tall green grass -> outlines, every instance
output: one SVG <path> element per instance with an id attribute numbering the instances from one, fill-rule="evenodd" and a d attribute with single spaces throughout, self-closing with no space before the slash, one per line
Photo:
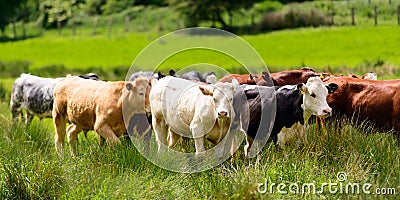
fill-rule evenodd
<path id="1" fill-rule="evenodd" d="M 350 195 L 324 193 L 319 195 L 303 194 L 295 194 L 281 195 L 276 192 L 263 194 L 258 193 L 257 186 L 268 178 L 275 183 L 310 183 L 315 182 L 317 186 L 329 181 L 337 182 L 336 175 L 342 171 L 348 173 L 348 179 L 343 183 L 372 183 L 372 188 L 383 187 L 388 187 L 400 189 L 400 152 L 397 146 L 397 141 L 392 133 L 378 132 L 365 123 L 352 123 L 347 119 L 329 122 L 325 128 L 320 128 L 312 125 L 308 132 L 306 143 L 302 145 L 295 143 L 287 145 L 281 150 L 277 150 L 273 145 L 267 144 L 260 155 L 249 161 L 244 160 L 242 152 L 234 163 L 226 162 L 219 166 L 204 172 L 193 174 L 183 174 L 166 171 L 145 160 L 129 141 L 125 141 L 119 146 L 99 146 L 96 135 L 89 133 L 88 138 L 79 135 L 78 157 L 71 157 L 68 153 L 62 158 L 57 156 L 53 142 L 54 131 L 50 123 L 35 121 L 29 129 L 21 125 L 11 126 L 8 114 L 0 118 L 0 150 L 0 198 L 5 199 L 15 198 L 24 199 L 30 198 L 39 199 L 55 198 L 60 199 L 80 199 L 84 198 L 119 199 L 222 199 L 233 198 L 238 199 L 273 198 L 327 198 L 331 199 L 357 197 Z M 387 198 L 397 198 L 393 195 L 383 196 L 371 195 L 363 195 L 362 199 Z M 0 107 L 1 113 L 7 113 L 7 105 L 2 103 Z"/>

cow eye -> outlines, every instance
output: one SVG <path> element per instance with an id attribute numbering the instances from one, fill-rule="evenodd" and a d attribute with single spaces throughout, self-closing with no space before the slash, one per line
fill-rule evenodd
<path id="1" fill-rule="evenodd" d="M 315 98 L 317 96 L 313 93 L 309 95 L 312 97 Z"/>

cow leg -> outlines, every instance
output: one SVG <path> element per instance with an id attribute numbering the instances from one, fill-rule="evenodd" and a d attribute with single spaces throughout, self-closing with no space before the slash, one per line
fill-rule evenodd
<path id="1" fill-rule="evenodd" d="M 168 138 L 167 136 L 168 146 L 169 148 L 173 148 L 179 140 L 181 137 L 181 136 L 177 134 L 170 129 L 169 128 Z"/>
<path id="2" fill-rule="evenodd" d="M 64 138 L 66 134 L 66 127 L 65 129 L 66 123 L 66 119 L 65 115 L 63 115 L 57 112 L 53 112 L 53 120 L 56 132 L 55 137 L 55 144 L 57 152 L 61 155 L 63 154 L 64 146 Z"/>
<path id="3" fill-rule="evenodd" d="M 13 123 L 19 122 L 18 121 L 18 116 L 21 116 L 21 118 L 24 122 L 23 112 L 22 114 L 22 107 L 21 109 L 20 104 L 17 104 L 11 101 L 10 106 L 12 114 L 12 119 Z"/>
<path id="4" fill-rule="evenodd" d="M 68 141 L 70 145 L 70 149 L 71 155 L 75 156 L 77 155 L 76 151 L 77 145 L 77 135 L 81 130 L 77 128 L 75 124 L 70 124 L 67 128 L 68 132 L 67 130 Z"/>
<path id="5" fill-rule="evenodd" d="M 27 111 L 26 114 L 27 115 L 26 124 L 27 126 L 31 126 L 30 125 L 33 119 L 34 115 L 33 115 Z"/>
<path id="6" fill-rule="evenodd" d="M 157 119 L 153 114 L 152 119 L 152 124 L 155 132 L 156 140 L 156 141 L 158 145 L 158 150 L 159 154 L 161 152 L 161 148 L 163 144 L 165 145 L 167 144 L 167 140 L 168 128 L 164 120 L 162 119 Z"/>
<path id="7" fill-rule="evenodd" d="M 198 156 L 202 153 L 205 152 L 204 142 L 204 138 L 202 137 L 198 137 L 200 138 L 194 138 L 196 152 L 195 155 Z"/>
<path id="8" fill-rule="evenodd" d="M 111 128 L 111 127 L 105 124 L 104 125 L 100 125 L 96 126 L 95 124 L 95 129 L 96 133 L 97 133 L 101 136 L 106 139 L 107 142 L 111 144 L 115 144 L 115 143 L 119 144 L 121 143 L 119 139 L 115 134 Z"/>
<path id="9" fill-rule="evenodd" d="M 248 136 L 246 136 L 246 145 L 244 147 L 245 157 L 248 158 L 249 158 L 249 155 L 251 147 L 253 143 L 254 139 Z"/>

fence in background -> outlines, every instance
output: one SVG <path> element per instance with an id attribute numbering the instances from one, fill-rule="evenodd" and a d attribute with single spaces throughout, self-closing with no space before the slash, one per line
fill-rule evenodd
<path id="1" fill-rule="evenodd" d="M 78 17 L 72 18 L 64 27 L 58 22 L 58 35 L 68 36 L 69 35 L 105 35 L 109 36 L 133 32 L 145 32 L 149 31 L 156 32 L 177 30 L 184 27 L 184 21 L 178 15 L 174 18 L 166 18 L 168 14 L 154 16 L 139 16 L 131 17 L 130 15 L 102 16 L 83 17 L 84 19 Z M 361 1 L 331 1 L 320 1 L 327 4 L 330 3 L 330 7 L 322 12 L 328 17 L 331 25 L 341 26 L 342 25 L 354 25 L 365 24 L 377 26 L 381 24 L 395 24 L 400 25 L 400 4 L 394 0 L 378 0 L 380 4 L 374 4 L 374 0 L 363 1 L 367 9 L 361 10 L 356 8 L 353 4 Z M 25 38 L 34 35 L 42 35 L 46 29 L 37 25 L 42 23 L 29 23 L 20 22 L 13 23 L 8 27 L 6 31 L 10 37 L 18 38 Z M 255 13 L 242 13 L 243 16 L 235 17 L 245 19 L 248 26 L 256 28 L 256 20 L 262 17 L 253 15 Z M 226 17 L 229 24 L 235 26 L 241 26 L 244 24 L 235 24 L 235 20 L 230 17 Z M 319 8 L 311 8 L 311 17 L 315 10 L 322 10 Z M 381 17 L 383 12 L 387 12 Z"/>

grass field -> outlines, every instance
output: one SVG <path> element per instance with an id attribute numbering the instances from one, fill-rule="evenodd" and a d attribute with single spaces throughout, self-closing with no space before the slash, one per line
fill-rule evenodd
<path id="1" fill-rule="evenodd" d="M 326 189 L 324 193 L 314 195 L 310 192 L 303 194 L 279 194 L 275 188 L 273 193 L 260 194 L 257 189 L 259 183 L 263 183 L 269 178 L 271 182 L 288 184 L 293 183 L 301 184 L 314 183 L 318 192 L 323 183 L 327 182 L 347 184 L 349 183 L 372 184 L 370 191 L 375 193 L 376 188 L 393 188 L 400 193 L 400 154 L 395 137 L 390 133 L 382 133 L 370 128 L 368 124 L 353 124 L 343 119 L 343 126 L 339 128 L 338 123 L 333 122 L 321 130 L 313 126 L 309 129 L 307 141 L 303 147 L 293 143 L 278 152 L 273 145 L 267 145 L 261 154 L 248 162 L 244 160 L 242 153 L 234 163 L 226 162 L 219 166 L 204 172 L 193 174 L 183 174 L 171 172 L 158 167 L 144 159 L 129 141 L 123 141 L 122 146 L 99 146 L 94 133 L 89 133 L 87 139 L 80 134 L 78 148 L 79 156 L 74 158 L 67 155 L 63 158 L 58 157 L 55 151 L 53 140 L 54 131 L 50 120 L 34 121 L 31 127 L 11 126 L 9 119 L 8 105 L 0 103 L 0 131 L 1 135 L 0 146 L 0 198 L 37 199 L 55 198 L 60 199 L 80 199 L 84 198 L 105 199 L 143 199 L 225 199 L 229 198 L 242 199 L 267 198 L 323 198 L 334 199 L 350 197 L 356 198 L 356 195 L 332 194 Z M 361 198 L 366 199 L 384 198 L 395 199 L 396 195 L 363 194 L 361 190 Z M 348 176 L 345 182 L 339 182 L 336 176 L 338 172 L 346 172 Z"/>
<path id="2" fill-rule="evenodd" d="M 343 66 L 348 70 L 358 69 L 364 65 L 366 72 L 374 68 L 378 71 L 380 66 L 374 66 L 375 63 L 382 62 L 387 65 L 400 66 L 400 52 L 398 48 L 400 41 L 400 28 L 396 26 L 384 26 L 374 27 L 366 26 L 364 27 L 328 27 L 312 29 L 305 29 L 287 30 L 264 34 L 243 36 L 243 38 L 253 46 L 261 56 L 271 71 L 286 69 L 294 69 L 303 66 L 310 66 L 319 70 L 343 71 Z M 151 42 L 161 35 L 157 34 L 134 33 L 136 34 L 121 35 L 109 38 L 105 36 L 49 37 L 34 38 L 21 41 L 0 43 L 0 60 L 9 61 L 27 61 L 31 63 L 31 69 L 37 69 L 44 66 L 63 65 L 69 68 L 78 68 L 99 67 L 105 69 L 119 66 L 123 69 L 127 70 L 139 52 Z M 235 68 L 239 65 L 226 56 L 216 56 L 215 52 L 205 51 L 188 51 L 169 58 L 164 64 L 165 67 L 179 69 L 188 65 L 201 62 L 214 64 L 229 69 Z M 140 70 L 153 70 L 153 66 L 140 66 Z"/>

